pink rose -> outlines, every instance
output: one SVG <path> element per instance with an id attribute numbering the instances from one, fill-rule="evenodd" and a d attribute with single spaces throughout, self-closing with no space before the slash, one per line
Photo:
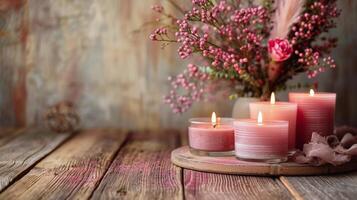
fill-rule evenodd
<path id="1" fill-rule="evenodd" d="M 293 51 L 292 47 L 288 40 L 284 39 L 276 38 L 277 39 L 272 39 L 268 41 L 268 51 L 273 61 L 279 62 L 287 60 L 291 55 Z"/>

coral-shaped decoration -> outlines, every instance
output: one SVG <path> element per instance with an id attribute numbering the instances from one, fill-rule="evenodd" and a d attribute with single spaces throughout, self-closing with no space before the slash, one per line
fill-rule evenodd
<path id="1" fill-rule="evenodd" d="M 45 116 L 46 122 L 49 128 L 53 131 L 60 133 L 68 132 L 72 132 L 79 128 L 80 118 L 72 102 L 61 102 L 57 104 L 51 107 L 46 111 Z"/>

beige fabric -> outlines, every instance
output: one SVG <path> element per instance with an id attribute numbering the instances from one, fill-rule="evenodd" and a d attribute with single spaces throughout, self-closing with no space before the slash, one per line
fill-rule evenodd
<path id="1" fill-rule="evenodd" d="M 335 130 L 334 135 L 323 137 L 316 133 L 312 133 L 312 138 L 310 143 L 304 145 L 303 151 L 297 151 L 293 157 L 293 160 L 298 163 L 307 163 L 318 166 L 324 164 L 329 163 L 333 165 L 341 165 L 350 161 L 352 158 L 357 156 L 357 129 L 349 127 L 340 127 Z"/>

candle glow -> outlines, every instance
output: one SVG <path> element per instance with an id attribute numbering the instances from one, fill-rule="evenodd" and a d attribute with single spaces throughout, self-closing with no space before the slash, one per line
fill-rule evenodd
<path id="1" fill-rule="evenodd" d="M 310 96 L 314 96 L 315 93 L 313 89 L 310 89 L 310 93 L 309 94 Z"/>
<path id="2" fill-rule="evenodd" d="M 259 111 L 257 121 L 258 121 L 258 125 L 262 125 L 263 121 L 263 118 L 262 113 L 263 112 Z"/>
<path id="3" fill-rule="evenodd" d="M 217 123 L 217 119 L 216 114 L 217 113 L 213 112 L 211 118 L 211 122 L 213 127 L 216 127 Z"/>
<path id="4" fill-rule="evenodd" d="M 270 102 L 271 104 L 275 104 L 275 94 L 273 91 L 271 95 Z"/>

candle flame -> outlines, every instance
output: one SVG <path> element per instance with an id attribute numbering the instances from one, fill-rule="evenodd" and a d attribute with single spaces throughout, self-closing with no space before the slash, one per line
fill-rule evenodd
<path id="1" fill-rule="evenodd" d="M 217 123 L 217 119 L 216 114 L 217 113 L 213 112 L 211 118 L 211 122 L 213 127 L 216 127 Z"/>
<path id="2" fill-rule="evenodd" d="M 263 118 L 262 113 L 260 110 L 258 114 L 258 120 L 257 118 L 258 124 L 258 125 L 262 125 L 263 121 Z"/>
<path id="3" fill-rule="evenodd" d="M 271 94 L 270 102 L 271 104 L 275 104 L 275 94 L 273 91 Z"/>
<path id="4" fill-rule="evenodd" d="M 310 94 L 308 95 L 313 96 L 314 96 L 315 93 L 313 89 L 310 89 Z"/>

